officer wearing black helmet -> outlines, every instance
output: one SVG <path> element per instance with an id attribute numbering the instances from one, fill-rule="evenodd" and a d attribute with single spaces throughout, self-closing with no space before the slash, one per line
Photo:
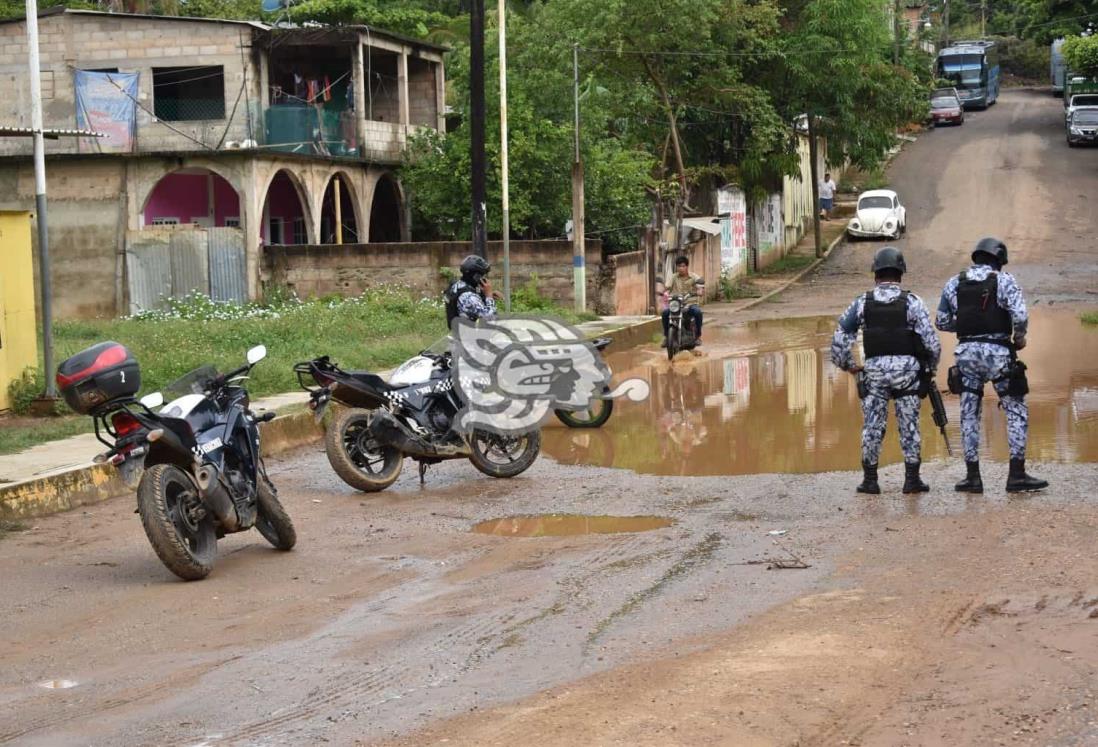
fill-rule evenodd
<path id="1" fill-rule="evenodd" d="M 491 268 L 490 264 L 480 256 L 470 255 L 463 260 L 459 268 L 461 278 L 451 285 L 445 292 L 447 324 L 448 328 L 452 328 L 454 319 L 460 316 L 470 321 L 489 320 L 496 318 L 496 301 L 502 298 L 501 294 L 492 290 L 491 284 L 487 277 Z"/>
<path id="2" fill-rule="evenodd" d="M 950 390 L 961 396 L 961 428 L 967 475 L 954 487 L 958 492 L 983 493 L 979 460 L 980 420 L 984 384 L 991 381 L 1006 414 L 1010 463 L 1006 491 L 1013 492 L 1038 490 L 1048 486 L 1048 482 L 1028 475 L 1025 468 L 1025 455 L 1028 431 L 1028 410 L 1024 397 L 1028 389 L 1023 365 L 1016 360 L 1016 351 L 1026 347 L 1028 316 L 1021 288 L 1013 276 L 1001 269 L 1008 263 L 1007 246 L 999 239 L 988 237 L 977 242 L 971 256 L 974 265 L 948 281 L 943 290 L 936 318 L 938 330 L 957 333 L 956 366 L 950 370 Z"/>
<path id="3" fill-rule="evenodd" d="M 932 372 L 936 369 L 940 355 L 940 342 L 931 322 L 927 308 L 919 297 L 901 289 L 900 283 L 907 267 L 902 253 L 896 247 L 884 247 L 876 252 L 872 267 L 876 283 L 874 289 L 856 298 L 839 319 L 831 347 L 832 362 L 841 369 L 859 375 L 858 387 L 863 409 L 862 456 L 863 480 L 856 490 L 861 493 L 879 494 L 878 462 L 887 420 L 887 402 L 894 399 L 900 439 L 905 465 L 904 493 L 928 492 L 929 486 L 920 479 L 921 437 L 919 427 L 919 387 L 921 370 L 925 366 Z M 863 329 L 864 367 L 856 365 L 852 351 L 859 329 Z"/>

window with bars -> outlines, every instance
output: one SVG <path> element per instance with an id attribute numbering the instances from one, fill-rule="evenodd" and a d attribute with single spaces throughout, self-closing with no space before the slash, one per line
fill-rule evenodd
<path id="1" fill-rule="evenodd" d="M 157 118 L 166 121 L 222 120 L 225 116 L 225 101 L 224 70 L 222 66 L 179 67 L 153 68 L 154 113 Z"/>

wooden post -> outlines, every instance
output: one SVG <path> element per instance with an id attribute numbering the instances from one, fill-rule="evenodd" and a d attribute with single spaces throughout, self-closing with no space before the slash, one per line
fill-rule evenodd
<path id="1" fill-rule="evenodd" d="M 338 246 L 343 244 L 342 216 L 341 207 L 341 180 L 338 175 L 333 178 L 333 195 L 335 223 L 335 242 Z"/>

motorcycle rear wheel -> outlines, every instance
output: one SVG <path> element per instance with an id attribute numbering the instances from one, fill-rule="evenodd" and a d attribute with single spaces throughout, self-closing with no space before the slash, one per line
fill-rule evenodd
<path id="1" fill-rule="evenodd" d="M 475 429 L 469 439 L 471 452 L 469 458 L 476 469 L 489 476 L 499 478 L 510 478 L 522 473 L 534 463 L 540 451 L 540 430 L 530 431 L 519 436 L 503 436 Z"/>
<path id="2" fill-rule="evenodd" d="M 145 471 L 137 491 L 138 509 L 145 532 L 155 552 L 165 566 L 179 578 L 190 581 L 205 578 L 212 570 L 216 556 L 216 538 L 213 516 L 208 513 L 196 520 L 193 513 L 202 510 L 197 487 L 192 478 L 178 467 L 168 464 L 157 464 Z"/>
<path id="3" fill-rule="evenodd" d="M 288 551 L 294 547 L 297 538 L 295 528 L 289 516 L 278 498 L 273 486 L 265 475 L 260 474 L 257 489 L 258 510 L 255 527 L 266 540 L 276 549 L 282 551 Z"/>
<path id="4" fill-rule="evenodd" d="M 327 457 L 334 471 L 347 485 L 364 492 L 379 492 L 393 484 L 400 475 L 405 456 L 394 447 L 377 444 L 367 433 L 371 413 L 363 409 L 347 409 L 338 415 L 327 431 L 325 441 Z"/>

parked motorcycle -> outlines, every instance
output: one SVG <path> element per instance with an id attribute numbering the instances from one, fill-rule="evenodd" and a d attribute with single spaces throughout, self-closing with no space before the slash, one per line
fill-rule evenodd
<path id="1" fill-rule="evenodd" d="M 95 459 L 99 463 L 110 462 L 137 492 L 138 512 L 150 543 L 164 565 L 183 580 L 199 580 L 212 572 L 218 538 L 255 527 L 274 548 L 288 551 L 296 544 L 296 531 L 267 475 L 261 458 L 258 424 L 275 418 L 273 411 L 257 417 L 249 408 L 249 397 L 243 383 L 253 366 L 267 355 L 264 345 L 249 349 L 246 364 L 222 376 L 210 365 L 191 371 L 164 390 L 177 397 L 163 407 L 164 397 L 159 391 L 136 401 L 141 379 L 139 366 L 125 346 L 109 341 L 90 347 L 59 364 L 56 380 L 67 403 L 75 411 L 93 417 L 96 436 L 109 450 Z"/>
<path id="2" fill-rule="evenodd" d="M 592 400 L 587 408 L 579 410 L 554 409 L 554 413 L 559 420 L 566 425 L 573 428 L 598 428 L 607 422 L 613 412 L 613 399 L 603 397 Z M 597 338 L 591 342 L 600 354 L 613 341 L 609 338 Z M 605 387 L 603 391 L 604 395 L 610 392 L 610 387 Z"/>
<path id="3" fill-rule="evenodd" d="M 367 493 L 384 490 L 397 480 L 406 456 L 418 461 L 421 483 L 428 466 L 449 459 L 467 458 L 481 473 L 498 478 L 511 478 L 531 467 L 540 450 L 540 432 L 536 429 L 513 437 L 475 429 L 467 436 L 451 431 L 451 423 L 463 406 L 451 381 L 451 353 L 429 348 L 400 366 L 387 381 L 368 371 L 344 371 L 327 356 L 294 365 L 301 386 L 310 393 L 309 405 L 319 421 L 332 399 L 346 407 L 327 429 L 326 451 L 330 464 L 339 477 L 350 486 Z"/>
<path id="4" fill-rule="evenodd" d="M 696 345 L 696 338 L 694 326 L 692 321 L 686 312 L 689 306 L 685 295 L 672 295 L 668 302 L 669 319 L 666 349 L 669 360 L 673 359 L 677 353 L 688 350 L 692 350 Z"/>

